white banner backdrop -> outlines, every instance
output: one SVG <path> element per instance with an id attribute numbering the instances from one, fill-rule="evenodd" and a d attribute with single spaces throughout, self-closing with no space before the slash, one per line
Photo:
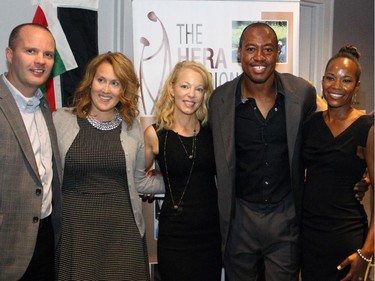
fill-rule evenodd
<path id="1" fill-rule="evenodd" d="M 141 102 L 140 106 L 141 116 L 154 116 L 154 106 L 164 81 L 177 61 L 188 60 L 200 61 L 213 74 L 214 88 L 238 76 L 242 72 L 236 58 L 239 37 L 244 27 L 248 24 L 255 21 L 265 21 L 273 26 L 278 35 L 282 50 L 277 70 L 283 72 L 298 73 L 298 63 L 299 11 L 299 1 L 276 2 L 272 1 L 172 1 L 138 0 L 133 2 L 133 25 L 134 63 L 140 79 L 141 87 Z"/>
<path id="2" fill-rule="evenodd" d="M 153 123 L 154 107 L 163 84 L 167 76 L 177 62 L 184 60 L 193 60 L 201 62 L 213 74 L 214 88 L 238 76 L 242 71 L 236 57 L 239 38 L 244 27 L 253 21 L 265 21 L 273 27 L 278 35 L 282 52 L 276 69 L 281 72 L 298 73 L 299 5 L 299 0 L 283 1 L 208 1 L 132 0 L 133 22 L 134 64 L 141 83 L 140 102 L 141 122 L 144 128 Z M 143 213 L 145 218 L 147 233 L 147 242 L 152 280 L 154 277 L 154 265 L 157 261 L 156 244 L 158 228 L 158 213 L 163 199 L 159 199 L 152 204 L 143 203 Z"/>

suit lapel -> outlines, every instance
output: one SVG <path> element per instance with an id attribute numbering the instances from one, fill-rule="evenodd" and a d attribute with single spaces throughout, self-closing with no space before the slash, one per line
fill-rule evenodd
<path id="1" fill-rule="evenodd" d="M 58 174 L 58 178 L 60 183 L 62 181 L 61 168 L 61 162 L 60 153 L 58 148 L 58 144 L 55 127 L 54 126 L 52 117 L 51 110 L 45 97 L 40 100 L 40 107 L 45 120 L 50 138 L 51 145 L 53 156 L 54 162 L 54 166 L 55 164 L 57 168 L 56 170 Z M 55 177 L 55 173 L 54 171 L 54 175 Z"/>
<path id="2" fill-rule="evenodd" d="M 0 80 L 0 109 L 4 114 L 17 139 L 20 146 L 25 156 L 36 176 L 40 180 L 39 174 L 34 154 L 22 117 L 20 113 L 17 105 L 11 93 L 5 84 L 1 75 Z"/>
<path id="3" fill-rule="evenodd" d="M 234 135 L 235 133 L 234 129 L 235 125 L 235 95 L 237 86 L 239 81 L 240 81 L 239 77 L 230 84 L 230 88 L 225 90 L 219 108 L 218 107 L 221 127 L 221 136 L 223 140 L 224 144 L 225 154 L 226 159 L 229 164 L 229 167 L 231 167 L 235 160 L 235 139 Z"/>
<path id="4" fill-rule="evenodd" d="M 300 124 L 301 116 L 301 101 L 296 92 L 295 88 L 290 85 L 284 79 L 283 83 L 285 95 L 285 100 L 286 122 L 286 128 L 288 148 L 289 158 L 291 164 L 295 151 L 295 145 L 298 132 Z"/>

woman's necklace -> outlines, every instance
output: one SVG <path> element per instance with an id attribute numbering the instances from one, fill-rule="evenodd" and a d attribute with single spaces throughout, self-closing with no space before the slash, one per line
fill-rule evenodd
<path id="1" fill-rule="evenodd" d="M 184 189 L 180 198 L 178 202 L 177 203 L 175 202 L 171 186 L 169 177 L 167 161 L 166 156 L 166 148 L 168 136 L 168 129 L 166 132 L 164 143 L 164 159 L 165 165 L 166 175 L 168 186 L 171 196 L 172 205 L 172 209 L 179 212 L 180 214 L 182 211 L 182 202 L 191 178 L 192 173 L 195 162 L 196 156 L 196 134 L 194 129 L 194 134 L 192 142 L 192 151 L 191 155 L 188 154 L 186 148 L 183 143 L 180 137 L 177 132 L 177 135 L 182 145 L 185 152 L 189 159 L 193 160 L 191 166 L 187 180 L 185 184 Z"/>
<path id="2" fill-rule="evenodd" d="M 87 118 L 88 122 L 94 127 L 97 129 L 104 131 L 107 131 L 112 130 L 116 128 L 121 124 L 122 120 L 122 119 L 117 108 L 115 108 L 115 114 L 114 118 L 110 121 L 100 121 L 91 115 L 88 115 Z"/>
<path id="3" fill-rule="evenodd" d="M 194 129 L 193 134 L 192 149 L 191 154 L 188 154 L 187 150 L 179 134 L 177 132 L 177 136 L 185 152 L 185 153 L 190 160 L 195 159 L 196 155 L 196 129 L 195 131 Z"/>

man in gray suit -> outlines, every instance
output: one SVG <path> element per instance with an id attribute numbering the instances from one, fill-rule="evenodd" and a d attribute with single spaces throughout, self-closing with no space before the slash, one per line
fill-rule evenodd
<path id="1" fill-rule="evenodd" d="M 49 30 L 41 25 L 31 24 L 23 24 L 14 28 L 9 38 L 9 44 L 6 50 L 6 57 L 9 71 L 0 77 L 0 280 L 4 281 L 23 280 L 54 280 L 54 250 L 59 238 L 61 226 L 61 208 L 60 183 L 61 163 L 58 150 L 56 135 L 52 120 L 50 109 L 47 102 L 39 88 L 49 77 L 54 63 L 55 47 L 55 41 Z"/>
<path id="2" fill-rule="evenodd" d="M 259 277 L 258 263 L 264 260 L 266 280 L 289 281 L 298 280 L 299 265 L 298 218 L 302 203 L 303 173 L 303 166 L 301 162 L 301 127 L 304 120 L 316 110 L 316 89 L 306 81 L 290 74 L 282 74 L 275 71 L 279 53 L 277 35 L 271 27 L 264 23 L 254 23 L 245 28 L 241 36 L 238 52 L 238 56 L 243 72 L 240 76 L 216 89 L 211 97 L 209 111 L 209 120 L 213 134 L 217 173 L 217 183 L 223 245 L 224 263 L 227 279 L 231 281 L 254 280 Z"/>

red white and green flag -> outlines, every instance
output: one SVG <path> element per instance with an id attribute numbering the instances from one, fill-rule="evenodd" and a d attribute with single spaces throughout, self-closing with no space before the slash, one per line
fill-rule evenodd
<path id="1" fill-rule="evenodd" d="M 63 106 L 67 106 L 67 100 L 73 94 L 75 87 L 82 76 L 83 70 L 90 59 L 98 54 L 97 33 L 97 12 L 99 4 L 99 0 L 32 0 L 33 5 L 38 5 L 34 17 L 33 22 L 41 24 L 48 27 L 54 36 L 56 43 L 56 52 L 54 68 L 43 90 L 51 107 L 52 111 Z"/>
<path id="2" fill-rule="evenodd" d="M 54 66 L 50 77 L 46 82 L 44 91 L 52 111 L 53 111 L 62 106 L 61 95 L 60 79 L 59 75 L 69 70 L 76 68 L 77 66 L 75 59 L 60 23 L 57 16 L 57 9 L 50 0 L 40 0 L 33 19 L 33 23 L 39 23 L 49 28 L 55 39 L 56 43 L 56 53 Z"/>

